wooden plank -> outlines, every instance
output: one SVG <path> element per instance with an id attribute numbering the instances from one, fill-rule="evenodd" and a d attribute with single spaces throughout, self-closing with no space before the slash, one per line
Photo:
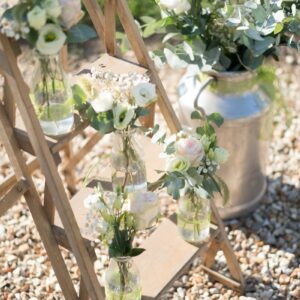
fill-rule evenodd
<path id="1" fill-rule="evenodd" d="M 77 260 L 81 272 L 85 281 L 86 286 L 89 291 L 91 298 L 95 300 L 104 299 L 103 293 L 101 289 L 91 261 L 85 247 L 73 214 L 65 191 L 56 166 L 44 137 L 40 124 L 35 115 L 34 108 L 28 94 L 20 94 L 20 91 L 26 91 L 26 85 L 19 70 L 14 57 L 12 54 L 12 50 L 8 41 L 3 35 L 0 35 L 0 41 L 7 54 L 7 58 L 12 70 L 14 78 L 7 75 L 6 78 L 11 86 L 15 94 L 14 97 L 25 124 L 27 130 L 30 135 L 31 144 L 40 162 L 41 168 L 46 178 L 52 198 L 59 213 L 61 218 L 74 254 Z"/>
<path id="2" fill-rule="evenodd" d="M 13 162 L 13 167 L 16 174 L 21 174 L 21 178 L 24 177 L 29 185 L 29 188 L 24 195 L 36 226 L 44 245 L 64 294 L 67 299 L 77 299 L 77 295 L 62 256 L 59 248 L 57 244 L 50 225 L 41 203 L 38 193 L 35 188 L 33 181 L 29 173 L 21 151 L 13 134 L 13 129 L 5 114 L 4 110 L 0 108 L 0 137 L 11 162 Z"/>
<path id="3" fill-rule="evenodd" d="M 8 211 L 7 210 L 11 208 L 15 203 L 15 202 L 19 200 L 24 193 L 28 190 L 29 186 L 26 180 L 24 179 L 20 180 L 22 181 L 17 182 L 13 188 L 1 199 L 0 200 L 0 216 L 1 216 Z"/>
<path id="4" fill-rule="evenodd" d="M 212 281 L 218 281 L 230 288 L 239 292 L 241 292 L 243 291 L 243 287 L 240 282 L 236 281 L 221 274 L 203 265 L 201 265 L 201 269 L 207 273 Z"/>
<path id="5" fill-rule="evenodd" d="M 99 4 L 97 1 L 98 0 L 83 0 L 83 2 L 93 23 L 95 29 L 97 33 L 99 38 L 103 41 L 105 40 L 105 31 L 104 26 L 105 28 L 105 22 L 103 14 Z"/>
<path id="6" fill-rule="evenodd" d="M 107 51 L 108 54 L 113 56 L 116 55 L 116 0 L 105 0 L 105 6 L 104 10 L 105 16 L 105 43 Z"/>
<path id="7" fill-rule="evenodd" d="M 5 109 L 9 119 L 12 125 L 14 125 L 16 120 L 16 109 L 15 102 L 8 99 L 13 99 L 12 97 L 12 93 L 10 89 L 10 88 L 6 82 L 4 82 L 4 95 L 3 100 Z"/>
<path id="8" fill-rule="evenodd" d="M 135 53 L 138 60 L 141 65 L 149 70 L 151 77 L 152 81 L 156 86 L 159 97 L 158 104 L 171 132 L 175 133 L 181 130 L 181 126 L 179 121 L 168 98 L 167 94 L 157 73 L 153 62 L 149 56 L 148 51 L 140 34 L 136 24 L 132 15 L 131 14 L 126 0 L 117 0 L 117 11 L 121 22 L 123 26 L 133 50 Z"/>
<path id="9" fill-rule="evenodd" d="M 116 74 L 131 73 L 133 73 L 146 74 L 148 70 L 146 68 L 119 58 L 113 57 L 107 54 L 103 54 L 99 59 L 92 63 L 86 65 L 81 68 L 77 75 L 80 75 L 86 73 L 90 73 L 91 68 L 94 68 L 101 71 L 106 72 L 112 72 Z"/>

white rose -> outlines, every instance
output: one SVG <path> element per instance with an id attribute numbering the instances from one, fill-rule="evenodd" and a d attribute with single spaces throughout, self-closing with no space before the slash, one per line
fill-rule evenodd
<path id="1" fill-rule="evenodd" d="M 160 3 L 161 7 L 165 9 L 172 10 L 177 14 L 180 14 L 189 10 L 191 7 L 190 2 L 189 4 L 188 0 L 161 0 Z"/>
<path id="2" fill-rule="evenodd" d="M 219 147 L 214 150 L 214 162 L 215 160 L 218 164 L 222 164 L 226 162 L 229 156 L 229 154 L 227 150 L 223 148 Z"/>
<path id="3" fill-rule="evenodd" d="M 113 109 L 114 121 L 114 125 L 115 129 L 120 130 L 122 130 L 126 128 L 129 124 L 133 118 L 135 114 L 135 112 L 134 108 L 130 105 L 126 103 L 117 103 L 117 104 Z"/>
<path id="4" fill-rule="evenodd" d="M 168 159 L 167 160 L 167 168 L 166 166 L 167 171 L 172 172 L 176 172 L 174 171 L 181 172 L 185 172 L 189 169 L 190 165 L 189 159 L 183 156 L 176 156 Z"/>
<path id="5" fill-rule="evenodd" d="M 70 28 L 79 22 L 82 17 L 83 17 L 84 13 L 81 8 L 81 1 L 79 0 L 59 0 L 62 10 L 61 16 L 64 27 L 68 29 Z"/>
<path id="6" fill-rule="evenodd" d="M 46 11 L 48 16 L 53 18 L 57 18 L 61 15 L 62 9 L 58 0 L 44 0 L 43 3 L 43 7 L 44 7 Z"/>
<path id="7" fill-rule="evenodd" d="M 160 203 L 156 193 L 140 191 L 138 192 L 130 193 L 129 196 L 130 203 L 129 204 L 129 210 L 134 214 L 138 230 L 142 230 L 151 227 L 158 217 L 160 213 Z"/>
<path id="8" fill-rule="evenodd" d="M 177 154 L 178 154 L 187 158 L 192 166 L 195 167 L 199 166 L 200 163 L 203 158 L 205 153 L 201 141 L 200 142 L 197 138 L 190 136 L 189 137 L 183 138 L 180 139 L 176 142 L 175 147 Z"/>
<path id="9" fill-rule="evenodd" d="M 157 97 L 155 85 L 150 83 L 141 83 L 131 88 L 133 89 L 131 90 L 132 94 L 133 98 L 134 96 L 135 102 L 136 104 L 141 107 L 146 107 L 152 103 L 152 102 L 156 101 Z"/>
<path id="10" fill-rule="evenodd" d="M 188 1 L 189 0 L 181 0 L 179 5 L 174 9 L 175 14 L 177 14 L 178 15 L 183 13 L 186 12 L 191 9 L 191 5 L 190 4 Z"/>
<path id="11" fill-rule="evenodd" d="M 39 34 L 38 41 L 37 39 L 36 47 L 39 52 L 44 55 L 51 55 L 56 54 L 60 51 L 64 44 L 66 40 L 66 36 L 63 32 L 60 27 L 54 24 L 48 24 L 46 25 L 40 29 Z"/>
<path id="12" fill-rule="evenodd" d="M 91 105 L 97 114 L 98 113 L 105 112 L 111 110 L 113 107 L 114 100 L 113 96 L 110 92 L 106 91 L 102 92 L 100 92 L 97 97 L 97 98 L 92 101 L 91 100 Z"/>
<path id="13" fill-rule="evenodd" d="M 37 30 L 41 29 L 46 23 L 46 11 L 40 7 L 39 6 L 35 6 L 32 10 L 28 12 L 27 17 L 30 27 L 31 27 Z"/>

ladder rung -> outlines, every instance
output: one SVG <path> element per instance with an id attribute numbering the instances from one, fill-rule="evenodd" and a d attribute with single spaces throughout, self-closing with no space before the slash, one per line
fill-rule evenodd
<path id="1" fill-rule="evenodd" d="M 29 185 L 26 179 L 22 179 L 16 183 L 11 189 L 0 201 L 0 216 L 1 216 L 9 209 L 13 206 L 16 201 L 20 199 L 29 188 Z"/>
<path id="2" fill-rule="evenodd" d="M 58 244 L 62 247 L 72 252 L 71 246 L 70 245 L 66 234 L 64 229 L 58 226 L 54 225 L 52 225 L 52 229 Z M 91 241 L 85 238 L 83 238 L 85 244 L 89 254 L 92 261 L 96 261 L 97 259 L 94 249 L 95 248 L 91 245 Z"/>

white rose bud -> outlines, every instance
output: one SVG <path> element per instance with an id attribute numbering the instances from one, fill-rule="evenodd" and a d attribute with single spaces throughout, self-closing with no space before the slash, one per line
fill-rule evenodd
<path id="1" fill-rule="evenodd" d="M 205 153 L 201 141 L 200 142 L 197 138 L 190 136 L 189 137 L 180 139 L 176 142 L 175 146 L 177 154 L 178 154 L 187 158 L 192 166 L 195 167 L 199 166 L 200 163 L 203 158 Z"/>
<path id="2" fill-rule="evenodd" d="M 58 0 L 46 0 L 44 1 L 43 2 L 43 7 L 44 7 L 46 11 L 48 16 L 53 18 L 57 18 L 61 15 L 62 9 Z"/>
<path id="3" fill-rule="evenodd" d="M 64 27 L 68 29 L 75 25 L 76 24 L 80 21 L 84 14 L 84 13 L 81 8 L 81 1 L 79 0 L 59 0 L 62 10 L 61 16 Z"/>
<path id="4" fill-rule="evenodd" d="M 38 30 L 42 28 L 46 23 L 46 11 L 40 7 L 39 6 L 35 6 L 32 10 L 28 12 L 27 17 L 30 27 L 35 28 L 33 29 Z"/>
<path id="5" fill-rule="evenodd" d="M 38 41 L 37 39 L 36 47 L 39 52 L 44 55 L 53 55 L 58 53 L 62 48 L 66 40 L 66 36 L 63 32 L 60 27 L 54 24 L 48 24 L 46 25 L 40 29 L 39 34 Z"/>
<path id="6" fill-rule="evenodd" d="M 169 10 L 175 10 L 173 11 L 177 14 L 180 14 L 185 12 L 189 10 L 191 7 L 191 6 L 188 0 L 160 0 L 160 4 L 162 8 Z"/>
<path id="7" fill-rule="evenodd" d="M 117 103 L 117 104 L 113 109 L 114 121 L 114 125 L 115 129 L 120 130 L 122 130 L 126 128 L 129 124 L 133 118 L 135 114 L 134 108 L 130 105 L 126 103 Z"/>
<path id="8" fill-rule="evenodd" d="M 167 168 L 166 166 L 167 171 L 172 172 L 176 172 L 174 171 L 181 172 L 185 172 L 189 169 L 190 165 L 190 164 L 189 160 L 185 157 L 181 156 L 174 156 L 176 157 L 172 157 L 167 160 Z"/>
<path id="9" fill-rule="evenodd" d="M 218 164 L 222 164 L 226 162 L 229 156 L 229 154 L 227 150 L 223 148 L 219 147 L 214 150 L 214 162 L 215 160 Z"/>
<path id="10" fill-rule="evenodd" d="M 145 107 L 149 106 L 152 102 L 156 101 L 157 97 L 155 85 L 150 83 L 140 83 L 132 88 L 132 91 L 131 91 L 137 105 L 141 107 Z"/>
<path id="11" fill-rule="evenodd" d="M 97 114 L 98 113 L 105 112 L 111 110 L 113 107 L 114 100 L 113 96 L 110 92 L 106 91 L 102 92 L 101 91 L 95 100 L 91 101 L 91 105 Z"/>
<path id="12" fill-rule="evenodd" d="M 140 191 L 138 192 L 130 193 L 129 196 L 130 204 L 129 210 L 133 213 L 135 217 L 138 230 L 142 230 L 151 227 L 158 217 L 160 213 L 160 203 L 158 198 L 156 194 L 151 192 Z"/>

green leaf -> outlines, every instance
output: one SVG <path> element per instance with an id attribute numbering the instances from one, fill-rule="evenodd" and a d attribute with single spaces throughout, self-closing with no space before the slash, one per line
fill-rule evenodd
<path id="1" fill-rule="evenodd" d="M 141 254 L 146 250 L 142 248 L 134 248 L 132 249 L 131 250 L 129 256 L 134 257 L 135 257 Z"/>
<path id="2" fill-rule="evenodd" d="M 185 182 L 183 178 L 178 176 L 182 175 L 179 173 L 175 173 L 175 172 L 173 173 L 169 173 L 165 178 L 165 182 L 164 186 L 168 188 L 167 189 L 168 194 L 172 196 L 175 200 L 179 199 L 180 195 L 180 189 L 184 188 L 185 184 Z"/>
<path id="3" fill-rule="evenodd" d="M 89 40 L 97 37 L 97 35 L 94 29 L 87 25 L 83 24 L 77 24 L 68 31 L 68 35 L 67 39 L 68 43 L 83 43 Z"/>
<path id="4" fill-rule="evenodd" d="M 166 148 L 165 153 L 169 155 L 170 155 L 176 152 L 175 146 L 175 142 L 173 142 L 169 144 Z"/>
<path id="5" fill-rule="evenodd" d="M 79 109 L 86 103 L 87 97 L 86 95 L 79 85 L 75 84 L 77 85 L 72 86 L 72 90 L 74 102 L 77 109 Z"/>
<path id="6" fill-rule="evenodd" d="M 152 135 L 155 135 L 159 130 L 160 126 L 157 124 L 156 124 L 153 129 L 152 131 Z"/>
<path id="7" fill-rule="evenodd" d="M 275 35 L 281 32 L 282 31 L 284 27 L 283 23 L 277 23 L 275 27 L 274 33 Z"/>
<path id="8" fill-rule="evenodd" d="M 220 113 L 216 113 L 216 112 L 211 114 L 206 118 L 210 121 L 214 123 L 219 127 L 224 123 L 224 119 L 221 115 Z"/>
<path id="9" fill-rule="evenodd" d="M 218 184 L 220 189 L 220 193 L 223 198 L 224 205 L 228 202 L 230 194 L 227 184 L 222 180 L 222 178 L 216 175 L 214 175 L 214 178 Z"/>
<path id="10" fill-rule="evenodd" d="M 90 125 L 95 129 L 99 131 L 103 134 L 107 134 L 112 132 L 114 131 L 113 114 L 112 110 L 105 112 L 97 114 L 95 112 L 91 106 L 90 106 L 86 113 L 86 118 L 90 121 Z"/>
<path id="11" fill-rule="evenodd" d="M 199 111 L 193 111 L 191 114 L 191 119 L 196 119 L 203 120 L 203 118 L 200 113 Z"/>
<path id="12" fill-rule="evenodd" d="M 245 31 L 245 33 L 246 35 L 254 40 L 261 41 L 263 41 L 263 39 L 257 30 L 253 29 L 254 28 L 249 28 L 249 29 Z"/>

